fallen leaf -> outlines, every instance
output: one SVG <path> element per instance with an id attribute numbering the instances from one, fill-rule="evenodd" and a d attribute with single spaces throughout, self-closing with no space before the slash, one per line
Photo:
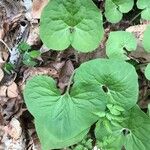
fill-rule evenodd
<path id="1" fill-rule="evenodd" d="M 8 85 L 7 91 L 7 95 L 9 98 L 13 98 L 17 97 L 19 92 L 17 86 L 15 82 L 13 82 L 9 87 Z"/>
<path id="2" fill-rule="evenodd" d="M 41 15 L 41 13 L 43 9 L 47 4 L 49 0 L 33 0 L 32 10 L 31 14 L 33 19 L 34 18 L 35 19 L 39 19 Z"/>
<path id="3" fill-rule="evenodd" d="M 26 42 L 30 45 L 39 45 L 40 41 L 39 30 L 39 26 L 37 25 L 33 26 L 32 27 L 31 25 L 30 30 L 29 36 Z"/>
<path id="4" fill-rule="evenodd" d="M 0 86 L 0 97 L 6 97 L 7 86 Z"/>
<path id="5" fill-rule="evenodd" d="M 10 125 L 5 126 L 5 128 L 4 129 L 7 134 L 9 134 L 9 135 L 12 139 L 16 140 L 20 138 L 22 131 L 22 127 L 21 129 L 20 123 L 16 118 L 12 118 L 9 124 Z"/>
<path id="6" fill-rule="evenodd" d="M 27 80 L 32 78 L 33 76 L 38 75 L 47 75 L 51 76 L 55 78 L 58 77 L 58 73 L 56 69 L 48 67 L 34 67 L 27 69 L 24 73 L 23 78 L 23 82 Z"/>
<path id="7" fill-rule="evenodd" d="M 65 62 L 64 66 L 63 66 L 59 75 L 59 81 L 58 86 L 62 92 L 62 94 L 65 90 L 65 89 L 67 86 L 69 82 L 71 76 L 74 70 L 74 67 L 71 61 L 69 60 Z"/>
<path id="8" fill-rule="evenodd" d="M 4 73 L 2 69 L 0 67 L 0 83 L 3 78 L 4 76 Z"/>

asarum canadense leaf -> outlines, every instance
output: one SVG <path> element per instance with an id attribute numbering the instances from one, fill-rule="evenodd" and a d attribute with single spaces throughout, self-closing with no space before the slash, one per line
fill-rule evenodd
<path id="1" fill-rule="evenodd" d="M 108 103 L 118 105 L 122 107 L 127 110 L 134 106 L 136 104 L 138 96 L 138 77 L 134 67 L 131 65 L 125 62 L 120 60 L 110 59 L 96 59 L 82 64 L 79 68 L 75 75 L 74 79 L 78 81 L 78 83 L 81 82 L 85 83 L 89 85 L 97 87 L 97 89 L 102 90 L 105 94 L 105 99 Z"/>
<path id="2" fill-rule="evenodd" d="M 106 107 L 106 103 L 115 104 L 113 114 L 124 111 L 124 110 L 128 110 L 136 104 L 138 93 L 138 84 L 137 75 L 133 66 L 123 61 L 116 60 L 102 59 L 97 59 L 82 64 L 76 71 L 74 77 L 74 83 L 69 92 L 68 89 L 65 94 L 61 95 L 59 89 L 57 89 L 55 81 L 51 77 L 43 76 L 37 76 L 28 81 L 24 91 L 24 96 L 27 107 L 35 119 L 35 126 L 43 148 L 43 150 L 62 148 L 72 145 L 82 140 L 87 133 L 89 129 L 92 124 L 99 120 L 100 113 L 105 113 Z M 110 109 L 111 105 L 108 106 Z"/>
<path id="3" fill-rule="evenodd" d="M 110 32 L 106 45 L 106 53 L 109 58 L 117 58 L 125 60 L 128 60 L 129 59 L 127 55 L 128 55 L 128 52 L 135 51 L 137 47 L 137 43 L 136 39 L 133 34 L 125 31 L 113 31 L 115 32 Z"/>
<path id="4" fill-rule="evenodd" d="M 52 49 L 55 50 L 63 50 L 69 47 L 70 45 L 75 49 L 81 52 L 87 52 L 92 51 L 98 47 L 101 39 L 102 39 L 104 31 L 103 27 L 102 16 L 99 10 L 91 0 L 51 0 L 48 4 L 43 10 L 40 22 L 40 36 L 42 40 L 47 47 Z"/>
<path id="5" fill-rule="evenodd" d="M 147 26 L 146 30 L 144 31 L 144 35 L 142 43 L 145 50 L 145 51 L 150 52 L 150 26 Z"/>
<path id="6" fill-rule="evenodd" d="M 150 137 L 148 133 L 150 132 L 150 117 L 140 110 L 140 108 L 136 105 L 128 111 L 126 112 L 124 112 L 124 118 L 127 118 L 122 122 L 115 126 L 110 123 L 112 122 L 109 122 L 109 126 L 110 128 L 108 131 L 107 129 L 104 122 L 103 121 L 99 121 L 96 125 L 96 129 L 95 132 L 97 140 L 99 141 L 98 144 L 103 150 L 121 150 L 123 146 L 124 146 L 126 150 L 149 150 L 150 148 L 150 146 L 148 142 L 150 139 Z"/>
<path id="7" fill-rule="evenodd" d="M 35 123 L 36 129 L 42 145 L 43 150 L 62 148 L 75 144 L 82 140 L 89 130 L 91 125 L 98 120 L 97 112 L 101 111 L 104 112 L 106 107 L 105 100 L 101 98 L 105 97 L 104 93 L 101 94 L 101 97 L 99 97 L 99 89 L 95 88 L 94 86 L 90 86 L 85 84 L 81 84 L 77 86 L 73 86 L 71 90 L 70 94 L 66 93 L 63 95 L 61 95 L 59 90 L 57 89 L 56 84 L 52 78 L 44 76 L 37 76 L 30 80 L 27 84 L 24 93 L 25 102 L 29 110 L 35 118 Z"/>
<path id="8" fill-rule="evenodd" d="M 137 6 L 139 9 L 143 9 L 143 12 L 142 10 L 141 15 L 142 19 L 149 20 L 150 20 L 150 0 L 138 0 L 137 2 Z"/>
<path id="9" fill-rule="evenodd" d="M 105 16 L 109 22 L 114 23 L 115 23 L 119 22 L 122 18 L 123 14 L 121 13 L 126 13 L 130 11 L 133 7 L 134 3 L 134 0 L 106 0 L 105 3 Z"/>

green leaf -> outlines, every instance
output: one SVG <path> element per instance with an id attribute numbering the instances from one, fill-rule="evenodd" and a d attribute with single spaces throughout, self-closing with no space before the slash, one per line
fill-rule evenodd
<path id="1" fill-rule="evenodd" d="M 31 50 L 33 51 L 29 52 L 30 57 L 32 58 L 36 58 L 40 56 L 41 54 L 41 52 L 36 50 Z"/>
<path id="2" fill-rule="evenodd" d="M 30 49 L 31 49 L 30 45 L 29 45 L 25 42 L 21 42 L 18 47 L 21 53 L 22 52 L 23 53 L 29 50 Z"/>
<path id="3" fill-rule="evenodd" d="M 146 66 L 145 70 L 144 74 L 145 72 L 145 76 L 149 81 L 150 79 L 150 63 Z"/>
<path id="4" fill-rule="evenodd" d="M 22 59 L 24 65 L 25 64 L 27 66 L 32 67 L 36 65 L 37 64 L 31 57 L 29 53 L 30 52 L 25 52 L 23 55 L 23 61 Z"/>
<path id="5" fill-rule="evenodd" d="M 72 145 L 82 140 L 87 133 L 91 125 L 99 118 L 95 113 L 99 111 L 104 111 L 106 106 L 104 100 L 99 98 L 99 91 L 94 87 L 85 84 L 75 85 L 73 86 L 70 94 L 66 93 L 62 96 L 60 92 L 56 87 L 55 81 L 52 78 L 44 76 L 37 76 L 30 80 L 27 84 L 24 93 L 25 101 L 28 108 L 35 118 L 36 127 L 38 135 L 42 144 L 44 150 L 48 150 L 50 148 L 54 149 L 58 148 L 62 148 L 67 146 Z"/>
<path id="6" fill-rule="evenodd" d="M 142 43 L 145 50 L 145 51 L 150 52 L 150 26 L 147 26 L 146 30 L 144 31 L 144 35 Z"/>
<path id="7" fill-rule="evenodd" d="M 32 80 L 28 81 L 24 91 L 25 102 L 28 108 L 31 113 L 35 118 L 35 123 L 36 129 L 44 150 L 61 148 L 69 146 L 74 144 L 82 140 L 87 133 L 91 125 L 99 119 L 99 113 L 105 112 L 106 108 L 106 103 L 109 103 L 118 106 L 117 108 L 121 108 L 127 110 L 131 108 L 136 103 L 138 94 L 138 84 L 137 75 L 133 66 L 123 61 L 112 60 L 104 59 L 96 59 L 83 64 L 76 70 L 74 78 L 74 83 L 68 94 L 68 90 L 63 96 L 57 88 L 55 82 L 52 78 L 44 76 L 35 76 Z M 116 118 L 115 116 L 112 117 Z"/>
<path id="8" fill-rule="evenodd" d="M 150 118 L 143 112 L 142 112 L 138 106 L 134 106 L 134 107 L 124 114 L 124 118 L 126 118 L 126 120 L 117 126 L 112 126 L 110 121 L 111 131 L 111 132 L 106 129 L 103 122 L 101 121 L 98 122 L 96 126 L 96 130 L 95 131 L 96 137 L 99 141 L 99 145 L 102 149 L 107 150 L 121 150 L 122 146 L 124 146 L 126 150 L 146 150 L 150 149 L 150 146 L 148 142 L 146 142 L 150 140 L 150 137 L 148 133 L 150 133 Z"/>
<path id="9" fill-rule="evenodd" d="M 122 31 L 114 31 L 116 32 L 111 32 L 108 38 L 106 45 L 106 53 L 109 58 L 117 58 L 125 60 L 129 59 L 127 55 L 128 52 L 136 50 L 137 44 L 136 38 L 135 38 L 133 34 L 128 32 Z"/>
<path id="10" fill-rule="evenodd" d="M 98 47 L 101 39 L 102 39 L 104 31 L 103 29 L 102 16 L 98 9 L 91 0 L 51 0 L 48 4 L 43 10 L 40 22 L 40 35 L 42 40 L 47 47 L 56 50 L 63 50 L 67 48 L 71 45 L 73 48 L 81 52 L 87 52 L 92 51 Z"/>
<path id="11" fill-rule="evenodd" d="M 128 12 L 133 8 L 134 2 L 133 0 L 106 0 L 105 5 L 105 15 L 108 21 L 112 23 L 116 23 L 119 22 L 122 18 L 123 14 L 121 13 L 126 13 Z"/>
<path id="12" fill-rule="evenodd" d="M 95 59 L 97 60 L 92 60 L 81 65 L 79 70 L 76 73 L 75 80 L 78 80 L 78 82 L 83 82 L 87 84 L 92 86 L 92 84 L 96 88 L 102 91 L 103 91 L 105 98 L 107 102 L 114 105 L 118 105 L 126 110 L 130 109 L 132 107 L 136 104 L 138 96 L 138 77 L 136 72 L 133 66 L 125 62 L 120 60 L 110 59 Z"/>
<path id="13" fill-rule="evenodd" d="M 137 6 L 139 9 L 143 9 L 143 11 L 141 13 L 141 17 L 146 20 L 150 20 L 150 1 L 148 0 L 138 0 L 137 2 Z"/>
<path id="14" fill-rule="evenodd" d="M 14 64 L 7 62 L 9 63 L 5 63 L 4 68 L 5 72 L 9 74 L 11 74 L 11 73 L 14 69 L 15 68 Z"/>

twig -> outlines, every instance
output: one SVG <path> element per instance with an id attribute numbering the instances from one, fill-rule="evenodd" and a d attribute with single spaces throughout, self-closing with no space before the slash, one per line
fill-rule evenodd
<path id="1" fill-rule="evenodd" d="M 7 49 L 8 49 L 9 53 L 11 53 L 11 50 L 5 42 L 1 39 L 0 38 L 0 42 L 4 44 Z"/>
<path id="2" fill-rule="evenodd" d="M 138 13 L 138 14 L 133 17 L 129 23 L 130 24 L 137 18 L 141 15 L 141 12 Z"/>

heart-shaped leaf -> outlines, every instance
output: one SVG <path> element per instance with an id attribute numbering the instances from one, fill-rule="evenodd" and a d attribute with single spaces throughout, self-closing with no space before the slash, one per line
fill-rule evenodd
<path id="1" fill-rule="evenodd" d="M 102 16 L 99 10 L 94 4 L 91 0 L 51 0 L 48 4 L 43 10 L 40 22 L 40 35 L 42 40 L 46 46 L 52 49 L 57 50 L 63 50 L 72 45 L 72 47 L 79 51 L 84 52 L 88 52 L 93 50 L 97 48 L 103 36 Z"/>
<path id="2" fill-rule="evenodd" d="M 105 110 L 106 105 L 103 99 L 105 96 L 103 93 L 99 96 L 99 91 L 94 87 L 85 84 L 81 84 L 77 86 L 73 86 L 70 94 L 67 93 L 63 95 L 61 95 L 59 90 L 56 88 L 56 84 L 52 78 L 44 76 L 35 77 L 27 83 L 24 93 L 25 101 L 29 110 L 35 118 L 36 128 L 44 150 L 51 148 L 62 148 L 67 146 L 72 145 L 82 140 L 87 133 L 91 125 L 98 119 L 97 112 Z"/>
<path id="3" fill-rule="evenodd" d="M 25 102 L 29 110 L 35 118 L 35 123 L 36 129 L 44 150 L 48 150 L 50 148 L 62 148 L 76 143 L 82 140 L 87 133 L 91 125 L 98 120 L 100 115 L 104 114 L 106 107 L 106 102 L 109 103 L 116 104 L 117 107 L 116 110 L 122 110 L 121 106 L 127 110 L 132 107 L 136 103 L 137 99 L 137 92 L 138 88 L 137 81 L 137 76 L 134 68 L 129 64 L 125 62 L 121 61 L 102 59 L 96 59 L 83 64 L 77 69 L 74 78 L 74 83 L 68 94 L 68 89 L 65 94 L 61 95 L 60 91 L 56 87 L 56 83 L 52 78 L 44 76 L 36 76 L 31 80 L 27 82 L 24 93 Z"/>
<path id="4" fill-rule="evenodd" d="M 105 15 L 108 21 L 112 23 L 116 23 L 119 22 L 122 18 L 123 14 L 121 13 L 126 13 L 128 12 L 133 8 L 134 2 L 133 0 L 106 0 L 105 5 Z"/>
<path id="5" fill-rule="evenodd" d="M 133 34 L 128 32 L 122 31 L 114 31 L 116 32 L 111 32 L 107 41 L 106 46 L 106 53 L 109 58 L 117 58 L 125 60 L 129 59 L 127 55 L 128 53 L 128 52 L 136 50 L 137 44 L 136 38 L 135 38 Z"/>
<path id="6" fill-rule="evenodd" d="M 122 107 L 127 110 L 134 106 L 136 104 L 138 97 L 138 77 L 135 70 L 133 66 L 125 62 L 120 60 L 110 59 L 97 59 L 85 63 L 81 65 L 79 69 L 76 73 L 75 80 L 78 80 L 78 82 L 83 82 L 87 84 L 93 86 L 91 85 L 95 86 L 95 88 L 103 90 L 105 94 L 107 102 L 108 103 L 121 106 Z"/>
<path id="7" fill-rule="evenodd" d="M 127 112 L 124 113 L 124 118 L 127 118 L 122 123 L 115 126 L 110 123 L 109 128 L 110 126 L 110 131 L 107 130 L 104 124 L 104 122 L 99 121 L 96 126 L 96 130 L 95 131 L 96 137 L 99 141 L 99 144 L 102 149 L 107 150 L 122 150 L 120 149 L 124 146 L 126 150 L 149 150 L 150 148 L 150 146 L 148 142 L 150 139 L 150 137 L 148 133 L 150 133 L 150 118 L 143 112 L 142 112 L 138 106 L 135 106 Z"/>
<path id="8" fill-rule="evenodd" d="M 141 17 L 146 20 L 150 20 L 150 1 L 148 0 L 138 0 L 137 2 L 137 6 L 139 9 L 143 9 L 142 14 L 141 12 Z"/>

